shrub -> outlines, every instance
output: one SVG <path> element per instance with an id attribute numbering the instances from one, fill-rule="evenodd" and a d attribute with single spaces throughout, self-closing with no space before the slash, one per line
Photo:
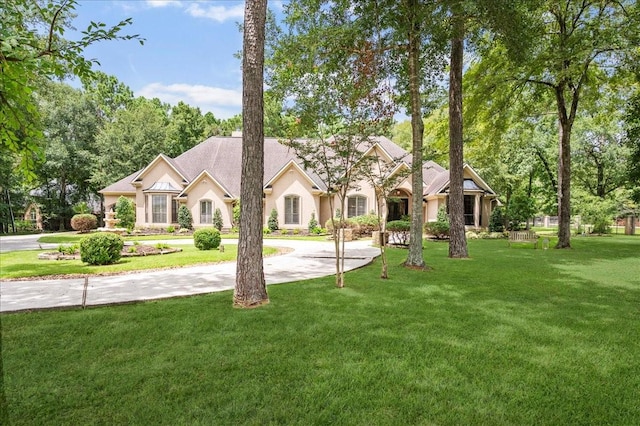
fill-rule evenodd
<path id="1" fill-rule="evenodd" d="M 238 228 L 239 228 L 240 222 L 240 216 L 241 208 L 240 201 L 238 201 L 234 204 L 233 209 L 233 227 Z"/>
<path id="2" fill-rule="evenodd" d="M 28 220 L 15 220 L 15 224 L 17 232 L 34 232 L 38 230 L 35 223 Z"/>
<path id="3" fill-rule="evenodd" d="M 435 222 L 428 222 L 424 224 L 424 229 L 425 233 L 432 236 L 437 239 L 445 239 L 449 237 L 449 233 L 450 227 L 448 216 L 445 207 L 442 207 L 438 210 L 437 219 Z"/>
<path id="4" fill-rule="evenodd" d="M 195 231 L 193 235 L 194 239 L 194 245 L 200 250 L 205 250 L 216 249 L 219 247 L 221 240 L 220 232 L 214 228 L 203 228 Z"/>
<path id="5" fill-rule="evenodd" d="M 368 214 L 366 215 L 358 216 L 348 219 L 353 222 L 357 225 L 355 228 L 358 236 L 372 236 L 373 231 L 379 231 L 380 229 L 378 217 L 376 214 Z"/>
<path id="6" fill-rule="evenodd" d="M 409 221 L 399 220 L 387 222 L 386 229 L 390 234 L 390 241 L 394 244 L 407 245 L 409 242 L 411 224 Z"/>
<path id="7" fill-rule="evenodd" d="M 171 247 L 166 243 L 156 243 L 155 248 L 159 249 L 160 250 L 167 249 Z"/>
<path id="8" fill-rule="evenodd" d="M 71 228 L 79 232 L 87 232 L 93 229 L 97 229 L 97 217 L 92 214 L 75 214 L 71 219 Z"/>
<path id="9" fill-rule="evenodd" d="M 278 216 L 277 209 L 273 208 L 270 213 L 268 220 L 268 228 L 270 231 L 274 231 L 279 229 L 278 222 Z"/>
<path id="10" fill-rule="evenodd" d="M 75 205 L 74 205 L 72 209 L 75 214 L 86 214 L 91 213 L 91 211 L 86 202 L 80 202 Z"/>
<path id="11" fill-rule="evenodd" d="M 516 231 L 522 229 L 522 224 L 535 215 L 535 200 L 523 193 L 517 193 L 512 196 L 506 208 L 506 215 L 508 220 L 509 230 L 513 230 Z"/>
<path id="12" fill-rule="evenodd" d="M 124 196 L 120 196 L 117 202 L 115 207 L 116 217 L 119 221 L 118 226 L 128 229 L 133 229 L 135 225 L 135 206 L 134 202 L 130 199 Z"/>
<path id="13" fill-rule="evenodd" d="M 58 246 L 58 252 L 65 255 L 71 255 L 75 254 L 78 249 L 79 246 L 77 244 L 69 245 L 62 244 Z"/>
<path id="14" fill-rule="evenodd" d="M 272 231 L 267 227 L 264 227 L 263 230 L 263 235 L 267 235 L 271 234 Z"/>
<path id="15" fill-rule="evenodd" d="M 124 243 L 121 237 L 113 233 L 105 232 L 90 235 L 83 238 L 80 242 L 80 252 L 82 261 L 91 265 L 105 265 L 115 263 L 121 258 L 121 253 Z"/>
<path id="16" fill-rule="evenodd" d="M 213 227 L 219 231 L 221 231 L 223 226 L 223 221 L 222 214 L 220 208 L 216 208 L 214 212 L 213 221 Z"/>
<path id="17" fill-rule="evenodd" d="M 502 207 L 498 206 L 492 212 L 490 216 L 489 223 L 489 232 L 504 232 L 504 216 Z"/>
<path id="18" fill-rule="evenodd" d="M 346 218 L 345 217 L 343 225 L 342 223 L 342 228 L 356 228 L 358 225 L 350 218 Z M 329 218 L 325 223 L 325 228 L 330 232 L 332 232 L 333 228 L 332 222 Z M 340 229 L 340 219 L 341 218 L 338 217 L 334 218 L 336 224 Z"/>
<path id="19" fill-rule="evenodd" d="M 309 233 L 314 233 L 316 228 L 318 227 L 318 221 L 317 221 L 315 216 L 315 212 L 311 212 L 311 217 L 308 223 L 308 229 Z"/>
<path id="20" fill-rule="evenodd" d="M 192 229 L 192 223 L 193 221 L 191 212 L 185 204 L 181 204 L 178 210 L 178 222 L 179 226 L 183 229 Z"/>
<path id="21" fill-rule="evenodd" d="M 166 230 L 169 233 L 174 233 L 175 231 L 175 227 L 173 225 L 169 225 Z"/>
<path id="22" fill-rule="evenodd" d="M 300 232 L 301 232 L 299 228 L 294 228 L 293 230 L 293 234 L 296 235 L 300 234 Z"/>

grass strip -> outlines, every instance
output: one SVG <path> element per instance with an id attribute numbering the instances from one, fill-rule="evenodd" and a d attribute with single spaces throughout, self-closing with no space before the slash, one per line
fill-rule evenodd
<path id="1" fill-rule="evenodd" d="M 37 255 L 47 250 L 20 251 L 1 253 L 0 279 L 11 279 L 67 275 L 83 275 L 112 274 L 131 271 L 182 267 L 202 264 L 233 261 L 237 255 L 237 245 L 226 244 L 224 252 L 217 250 L 202 251 L 190 245 L 180 245 L 181 252 L 162 255 L 131 257 L 124 257 L 117 263 L 110 265 L 96 266 L 88 265 L 79 260 L 39 260 Z M 265 246 L 263 251 L 264 255 L 271 255 L 277 252 L 277 248 Z"/>

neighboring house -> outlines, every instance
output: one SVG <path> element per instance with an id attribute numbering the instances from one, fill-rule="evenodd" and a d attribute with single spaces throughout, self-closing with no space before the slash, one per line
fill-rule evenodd
<path id="1" fill-rule="evenodd" d="M 99 191 L 104 196 L 106 209 L 112 209 L 120 196 L 129 197 L 136 205 L 136 227 L 163 227 L 177 223 L 177 214 L 180 204 L 185 204 L 191 211 L 195 227 L 212 226 L 213 213 L 218 207 L 221 211 L 225 228 L 232 228 L 233 206 L 239 200 L 241 175 L 241 136 L 211 137 L 174 159 L 161 154 L 144 168 Z M 278 213 L 279 227 L 284 229 L 307 228 L 312 212 L 322 226 L 332 216 L 325 185 L 316 173 L 304 169 L 293 151 L 273 138 L 265 138 L 265 159 L 263 224 L 267 223 L 270 212 L 275 208 Z M 497 195 L 469 165 L 464 165 L 465 225 L 477 228 L 486 228 L 492 208 L 497 204 Z M 434 162 L 428 161 L 423 164 L 423 213 L 426 221 L 435 221 L 440 206 L 446 206 L 449 183 L 449 172 Z M 386 162 L 395 162 L 398 170 L 411 168 L 411 155 L 385 137 L 375 137 L 365 155 L 378 155 Z M 348 217 L 362 215 L 376 210 L 375 190 L 365 181 L 361 181 L 354 190 L 349 191 L 345 210 Z M 388 207 L 388 220 L 394 220 L 411 214 L 412 193 L 411 177 L 407 176 L 391 191 L 392 201 Z M 336 200 L 334 208 L 340 206 Z"/>

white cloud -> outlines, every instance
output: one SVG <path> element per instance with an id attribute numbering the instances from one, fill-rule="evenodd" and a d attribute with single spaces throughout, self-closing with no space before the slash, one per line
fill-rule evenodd
<path id="1" fill-rule="evenodd" d="M 169 6 L 179 6 L 181 5 L 181 1 L 177 0 L 146 0 L 146 4 L 151 7 L 154 8 L 161 8 Z"/>
<path id="2" fill-rule="evenodd" d="M 244 2 L 242 2 L 233 6 L 216 6 L 208 4 L 204 7 L 199 3 L 192 3 L 187 7 L 186 12 L 192 16 L 210 19 L 221 23 L 227 20 L 234 19 L 238 19 L 242 20 L 244 16 Z"/>
<path id="3" fill-rule="evenodd" d="M 207 112 L 212 112 L 218 118 L 224 119 L 240 113 L 242 106 L 242 91 L 226 89 L 202 85 L 192 85 L 183 83 L 166 85 L 159 83 L 152 83 L 145 86 L 140 90 L 136 92 L 136 96 L 143 96 L 147 98 L 157 98 L 164 102 L 174 105 L 181 101 L 193 107 L 199 107 L 203 114 Z"/>

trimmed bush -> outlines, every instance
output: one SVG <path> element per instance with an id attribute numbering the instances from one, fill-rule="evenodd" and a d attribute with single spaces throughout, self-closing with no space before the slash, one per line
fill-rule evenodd
<path id="1" fill-rule="evenodd" d="M 195 247 L 201 250 L 207 250 L 216 249 L 219 247 L 221 240 L 220 232 L 214 228 L 203 228 L 195 231 L 193 235 Z"/>
<path id="2" fill-rule="evenodd" d="M 449 219 L 445 207 L 442 207 L 438 210 L 437 219 L 435 222 L 428 222 L 424 224 L 424 232 L 427 234 L 432 236 L 437 239 L 445 239 L 449 238 L 449 234 L 450 228 Z"/>
<path id="3" fill-rule="evenodd" d="M 342 223 L 342 228 L 356 228 L 358 225 L 350 218 L 346 218 L 345 217 L 343 225 Z M 331 219 L 328 219 L 325 223 L 325 228 L 330 232 L 332 232 L 333 228 L 332 224 Z M 340 227 L 340 219 L 341 218 L 338 217 L 334 218 L 334 219 L 337 226 Z"/>
<path id="4" fill-rule="evenodd" d="M 409 231 L 412 224 L 408 221 L 398 220 L 394 220 L 396 221 L 391 221 L 387 223 L 386 230 L 390 232 L 402 232 Z"/>
<path id="5" fill-rule="evenodd" d="M 222 214 L 220 208 L 216 208 L 214 212 L 213 221 L 213 227 L 219 231 L 221 231 L 223 226 L 223 219 Z"/>
<path id="6" fill-rule="evenodd" d="M 397 220 L 388 222 L 386 226 L 386 230 L 390 233 L 390 238 L 389 240 L 392 244 L 407 245 L 409 242 L 411 223 L 411 221 Z"/>
<path id="7" fill-rule="evenodd" d="M 357 235 L 362 237 L 366 236 L 370 237 L 374 231 L 379 231 L 380 229 L 378 218 L 377 214 L 368 214 L 366 215 L 358 216 L 348 219 L 356 224 L 355 231 Z"/>
<path id="8" fill-rule="evenodd" d="M 318 228 L 318 221 L 317 221 L 315 216 L 315 212 L 311 212 L 311 217 L 308 223 L 308 229 L 309 233 L 314 233 L 316 228 Z"/>
<path id="9" fill-rule="evenodd" d="M 134 202 L 130 199 L 124 196 L 120 196 L 115 206 L 116 218 L 119 219 L 118 226 L 124 228 L 129 229 L 133 229 L 135 225 L 135 206 Z"/>
<path id="10" fill-rule="evenodd" d="M 82 261 L 91 265 L 102 265 L 113 264 L 120 260 L 124 243 L 121 237 L 116 234 L 108 232 L 103 232 L 90 235 L 83 238 L 80 242 L 80 252 Z"/>
<path id="11" fill-rule="evenodd" d="M 191 211 L 189 210 L 185 204 L 181 204 L 178 210 L 178 223 L 181 229 L 192 229 L 192 221 L 193 223 Z"/>
<path id="12" fill-rule="evenodd" d="M 273 208 L 270 213 L 268 220 L 268 229 L 273 232 L 274 231 L 279 229 L 278 222 L 278 216 L 277 209 Z"/>
<path id="13" fill-rule="evenodd" d="M 71 228 L 79 232 L 87 232 L 97 228 L 97 217 L 92 214 L 75 214 L 71 219 Z"/>

